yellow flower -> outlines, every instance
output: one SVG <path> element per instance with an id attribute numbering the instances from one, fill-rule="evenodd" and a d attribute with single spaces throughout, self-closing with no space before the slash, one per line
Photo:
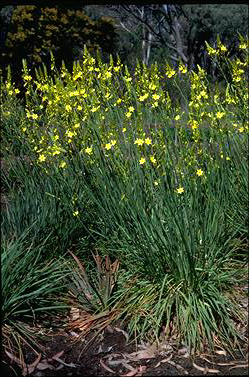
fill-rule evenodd
<path id="1" fill-rule="evenodd" d="M 76 108 L 80 111 L 82 110 L 82 106 L 80 105 Z"/>
<path id="2" fill-rule="evenodd" d="M 112 73 L 108 71 L 107 71 L 105 75 L 106 75 L 106 78 L 110 78 L 112 75 Z"/>
<path id="3" fill-rule="evenodd" d="M 157 94 L 153 94 L 152 97 L 154 100 L 157 100 L 161 97 Z"/>
<path id="4" fill-rule="evenodd" d="M 20 91 L 19 89 L 15 89 L 15 93 L 17 94 L 21 92 Z"/>
<path id="5" fill-rule="evenodd" d="M 116 142 L 115 140 L 111 140 L 110 142 L 112 146 L 115 146 Z"/>
<path id="6" fill-rule="evenodd" d="M 159 185 L 159 182 L 158 181 L 154 181 L 154 185 L 157 186 Z"/>
<path id="7" fill-rule="evenodd" d="M 168 68 L 166 72 L 166 74 L 168 77 L 169 78 L 173 77 L 176 73 L 176 71 L 171 68 L 170 67 L 169 65 Z"/>
<path id="8" fill-rule="evenodd" d="M 175 118 L 176 122 L 177 121 L 181 118 L 180 117 L 178 114 Z"/>
<path id="9" fill-rule="evenodd" d="M 150 84 L 149 87 L 150 90 L 155 90 L 156 89 L 156 85 L 154 84 Z"/>
<path id="10" fill-rule="evenodd" d="M 59 167 L 64 168 L 66 166 L 66 162 L 64 161 L 60 163 Z"/>
<path id="11" fill-rule="evenodd" d="M 154 156 L 152 156 L 151 155 L 150 160 L 153 164 L 156 163 L 156 160 Z"/>
<path id="12" fill-rule="evenodd" d="M 79 211 L 77 210 L 73 212 L 73 216 L 79 216 Z"/>
<path id="13" fill-rule="evenodd" d="M 31 81 L 32 79 L 33 78 L 29 75 L 26 75 L 23 77 L 25 81 Z"/>
<path id="14" fill-rule="evenodd" d="M 37 114 L 33 114 L 32 117 L 34 120 L 38 118 L 38 115 Z"/>
<path id="15" fill-rule="evenodd" d="M 85 150 L 86 153 L 90 155 L 91 153 L 92 155 L 92 147 L 87 147 Z"/>
<path id="16" fill-rule="evenodd" d="M 143 102 L 146 98 L 147 99 L 149 94 L 148 93 L 144 94 L 144 95 L 139 97 L 139 101 Z"/>
<path id="17" fill-rule="evenodd" d="M 60 154 L 60 151 L 58 149 L 56 150 L 52 153 L 54 155 L 52 156 Z"/>
<path id="18" fill-rule="evenodd" d="M 178 194 L 182 194 L 184 192 L 184 188 L 183 187 L 179 187 L 176 191 Z"/>
<path id="19" fill-rule="evenodd" d="M 224 52 L 227 51 L 226 45 L 225 47 L 222 43 L 219 47 L 220 50 Z"/>
<path id="20" fill-rule="evenodd" d="M 245 42 L 239 45 L 240 50 L 241 49 L 246 49 L 247 47 L 247 46 Z"/>
<path id="21" fill-rule="evenodd" d="M 72 138 L 74 136 L 74 132 L 70 131 L 68 131 L 66 132 L 67 136 L 67 137 Z"/>
<path id="22" fill-rule="evenodd" d="M 242 127 L 241 128 L 240 126 L 239 131 L 241 134 L 244 130 L 244 128 Z"/>
<path id="23" fill-rule="evenodd" d="M 193 130 L 197 129 L 198 125 L 197 121 L 193 120 L 191 122 L 191 126 Z"/>
<path id="24" fill-rule="evenodd" d="M 124 127 L 122 130 L 122 132 L 126 132 L 128 130 Z"/>
<path id="25" fill-rule="evenodd" d="M 144 142 L 146 143 L 144 144 L 151 145 L 152 144 L 152 140 L 150 138 L 146 138 Z"/>
<path id="26" fill-rule="evenodd" d="M 233 79 L 235 82 L 240 82 L 241 81 L 241 77 L 239 76 L 234 76 Z"/>
<path id="27" fill-rule="evenodd" d="M 213 48 L 209 46 L 207 47 L 208 55 L 216 55 L 217 53 L 217 51 Z"/>
<path id="28" fill-rule="evenodd" d="M 139 161 L 140 165 L 143 165 L 146 161 L 144 157 L 141 157 Z"/>
<path id="29" fill-rule="evenodd" d="M 134 143 L 135 144 L 136 144 L 140 146 L 142 146 L 144 144 L 144 140 L 140 139 L 136 139 Z"/>
<path id="30" fill-rule="evenodd" d="M 220 119 L 225 116 L 225 113 L 224 112 L 220 112 L 218 111 L 216 115 L 217 119 Z"/>
<path id="31" fill-rule="evenodd" d="M 201 176 L 205 173 L 200 169 L 198 169 L 196 173 L 198 176 Z"/>
<path id="32" fill-rule="evenodd" d="M 179 67 L 179 71 L 183 73 L 183 74 L 186 73 L 187 73 L 187 69 L 182 63 Z"/>
<path id="33" fill-rule="evenodd" d="M 66 111 L 70 112 L 72 109 L 73 108 L 69 105 L 66 105 L 65 107 Z"/>
<path id="34" fill-rule="evenodd" d="M 202 90 L 200 93 L 201 96 L 207 98 L 207 94 L 205 90 Z"/>
<path id="35" fill-rule="evenodd" d="M 109 150 L 111 149 L 112 145 L 111 143 L 107 143 L 105 146 L 106 149 Z"/>
<path id="36" fill-rule="evenodd" d="M 132 114 L 133 113 L 129 112 L 127 114 L 126 112 L 126 117 L 129 118 L 130 118 Z"/>
<path id="37" fill-rule="evenodd" d="M 95 112 L 100 108 L 99 104 L 97 107 L 93 107 L 90 111 L 94 113 Z"/>
<path id="38" fill-rule="evenodd" d="M 46 160 L 46 156 L 42 154 L 41 154 L 38 159 L 41 163 L 42 162 Z"/>
<path id="39" fill-rule="evenodd" d="M 134 107 L 130 106 L 129 108 L 129 112 L 134 112 L 135 111 Z"/>

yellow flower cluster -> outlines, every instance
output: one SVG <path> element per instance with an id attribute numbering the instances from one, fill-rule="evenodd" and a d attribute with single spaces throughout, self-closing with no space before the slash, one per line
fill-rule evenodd
<path id="1" fill-rule="evenodd" d="M 162 73 L 154 63 L 150 68 L 137 63 L 134 76 L 118 61 L 114 64 L 113 60 L 108 64 L 95 60 L 85 48 L 82 61 L 75 63 L 71 74 L 62 63 L 60 75 L 53 72 L 53 77 L 40 72 L 34 80 L 25 66 L 23 77 L 26 85 L 26 103 L 25 116 L 19 127 L 29 142 L 37 156 L 37 160 L 40 165 L 54 164 L 61 169 L 67 169 L 74 151 L 84 158 L 87 164 L 96 164 L 98 153 L 96 153 L 98 147 L 109 158 L 127 160 L 123 153 L 123 148 L 129 148 L 133 150 L 139 164 L 146 171 L 157 171 L 156 178 L 162 174 L 163 156 L 171 142 L 165 136 L 164 128 L 172 129 L 174 134 L 173 141 L 175 146 L 181 145 L 175 167 L 181 179 L 181 185 L 174 191 L 182 195 L 185 186 L 182 181 L 188 172 L 199 182 L 203 182 L 206 176 L 203 161 L 211 161 L 212 157 L 202 147 L 201 127 L 210 127 L 210 133 L 236 132 L 242 135 L 249 130 L 247 124 L 241 121 L 242 117 L 235 105 L 240 100 L 240 107 L 245 115 L 248 98 L 245 82 L 246 62 L 241 58 L 230 62 L 233 83 L 226 88 L 224 95 L 220 95 L 219 91 L 210 87 L 206 73 L 199 65 L 195 71 L 189 72 L 182 62 L 175 70 L 168 64 Z M 190 98 L 188 104 L 188 111 L 184 113 L 179 103 L 173 108 L 169 93 L 164 88 L 164 81 L 170 79 L 173 85 L 179 77 L 190 82 Z M 219 57 L 226 57 L 226 47 L 218 41 L 216 49 L 207 45 L 208 54 Z M 7 79 L 6 92 L 10 95 L 18 94 L 18 89 Z M 246 49 L 243 40 L 239 45 L 243 53 Z M 154 186 L 158 186 L 160 182 L 159 178 L 153 179 Z M 224 152 L 224 160 L 229 161 L 229 156 Z M 11 117 L 6 108 L 5 116 Z M 32 96 L 30 88 L 34 89 Z"/>

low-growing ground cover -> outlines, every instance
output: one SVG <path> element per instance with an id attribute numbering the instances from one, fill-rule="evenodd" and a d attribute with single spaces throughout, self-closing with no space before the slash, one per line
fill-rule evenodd
<path id="1" fill-rule="evenodd" d="M 227 58 L 227 48 L 217 40 L 217 50 L 207 47 L 223 73 L 226 87 L 222 93 L 210 84 L 205 71 L 199 65 L 196 71 L 189 72 L 181 62 L 176 70 L 168 64 L 160 68 L 155 64 L 148 68 L 138 63 L 133 77 L 119 60 L 103 64 L 100 58 L 95 60 L 85 49 L 83 61 L 74 64 L 73 72 L 68 72 L 64 65 L 57 71 L 51 58 L 50 73 L 44 65 L 32 78 L 24 61 L 23 74 L 25 99 L 21 102 L 9 71 L 7 81 L 2 83 L 2 159 L 5 166 L 2 171 L 2 187 L 8 202 L 2 212 L 2 324 L 5 350 L 22 358 L 21 345 L 25 342 L 39 350 L 38 337 L 31 328 L 49 313 L 50 323 L 58 312 L 68 314 L 75 310 L 81 313 L 69 321 L 72 328 L 82 331 L 81 339 L 96 330 L 100 332 L 119 320 L 135 344 L 143 342 L 159 343 L 162 336 L 188 348 L 190 354 L 223 349 L 232 354 L 245 340 L 246 316 L 234 293 L 236 287 L 244 287 L 248 279 L 247 257 L 248 235 L 248 107 L 248 42 L 240 38 L 241 57 L 233 60 Z M 165 87 L 169 79 L 175 90 L 174 102 Z"/>

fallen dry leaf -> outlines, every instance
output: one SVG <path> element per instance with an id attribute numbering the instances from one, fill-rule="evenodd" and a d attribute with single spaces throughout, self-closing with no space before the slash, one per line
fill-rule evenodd
<path id="1" fill-rule="evenodd" d="M 59 352 L 53 356 L 52 357 L 52 358 L 48 360 L 56 360 L 56 359 L 61 357 L 64 353 L 64 350 L 63 350 Z"/>
<path id="2" fill-rule="evenodd" d="M 153 345 L 147 348 L 147 349 L 136 352 L 130 353 L 132 354 L 127 354 L 128 358 L 133 359 L 131 360 L 137 361 L 143 359 L 147 359 L 154 358 L 155 356 L 156 348 L 157 347 Z"/>
<path id="3" fill-rule="evenodd" d="M 121 360 L 123 361 L 121 362 L 124 367 L 132 372 L 136 371 L 137 374 L 137 369 L 128 364 L 125 360 Z"/>
<path id="4" fill-rule="evenodd" d="M 220 366 L 227 366 L 236 364 L 234 362 L 224 363 L 215 363 L 209 360 L 205 357 L 200 355 L 199 357 L 203 359 L 208 362 L 208 363 L 213 364 Z"/>
<path id="5" fill-rule="evenodd" d="M 219 355 L 223 355 L 226 356 L 227 354 L 225 350 L 216 350 L 215 353 Z"/>
<path id="6" fill-rule="evenodd" d="M 25 376 L 32 373 L 38 364 L 41 358 L 41 354 L 39 354 L 37 358 L 33 363 L 26 365 L 22 362 L 16 357 L 7 351 L 5 349 L 5 352 L 9 358 L 16 362 L 20 367 L 22 370 L 22 375 Z"/>
<path id="7" fill-rule="evenodd" d="M 197 369 L 204 372 L 206 374 L 207 372 L 212 373 L 220 373 L 220 371 L 216 369 L 211 369 L 207 367 L 201 367 L 196 364 L 193 362 L 193 366 Z"/>
<path id="8" fill-rule="evenodd" d="M 249 364 L 240 364 L 233 366 L 228 369 L 231 370 L 237 368 L 246 368 L 247 367 L 248 369 L 249 365 Z"/>
<path id="9" fill-rule="evenodd" d="M 105 365 L 103 361 L 101 360 L 103 359 L 100 359 L 100 363 L 102 367 L 111 373 L 117 374 L 116 373 L 116 372 L 112 370 L 112 369 Z"/>
<path id="10" fill-rule="evenodd" d="M 135 370 L 128 372 L 128 373 L 121 376 L 125 377 L 131 377 L 137 375 L 137 376 L 141 376 L 144 371 L 146 370 L 146 366 L 140 366 L 137 368 L 132 368 Z"/>
<path id="11" fill-rule="evenodd" d="M 155 367 L 156 369 L 161 363 L 165 363 L 170 361 L 173 355 L 172 354 L 166 359 L 164 359 L 157 363 Z"/>
<path id="12" fill-rule="evenodd" d="M 120 359 L 116 360 L 108 360 L 108 364 L 111 365 L 116 366 L 120 364 L 122 364 L 125 368 L 130 370 L 130 371 L 134 372 L 134 367 L 133 367 L 129 364 L 127 363 L 126 359 Z"/>
<path id="13" fill-rule="evenodd" d="M 124 359 L 119 359 L 115 360 L 108 360 L 108 364 L 115 366 L 121 364 Z"/>
<path id="14" fill-rule="evenodd" d="M 185 374 L 188 375 L 188 373 L 183 367 L 176 363 L 170 360 L 170 361 L 167 362 L 172 365 L 177 369 L 182 371 L 184 375 Z"/>
<path id="15" fill-rule="evenodd" d="M 41 361 L 41 363 L 40 361 L 36 367 L 37 369 L 41 370 L 50 369 L 54 369 L 54 367 L 50 364 L 49 364 L 44 360 Z"/>
<path id="16" fill-rule="evenodd" d="M 15 356 L 11 354 L 11 353 L 6 350 L 5 351 L 5 352 L 10 359 L 14 361 L 22 368 L 24 365 L 25 364 L 21 362 L 20 359 L 19 359 Z"/>
<path id="17" fill-rule="evenodd" d="M 64 362 L 64 361 L 57 357 L 53 357 L 53 359 L 62 364 L 68 367 L 75 368 L 77 367 L 77 365 L 73 363 L 67 364 L 69 363 Z"/>
<path id="18" fill-rule="evenodd" d="M 56 370 L 60 370 L 60 369 L 64 368 L 64 365 L 60 364 L 56 369 Z"/>

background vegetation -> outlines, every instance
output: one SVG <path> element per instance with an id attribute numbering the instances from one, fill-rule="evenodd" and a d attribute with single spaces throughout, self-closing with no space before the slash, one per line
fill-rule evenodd
<path id="1" fill-rule="evenodd" d="M 205 40 L 215 47 L 217 34 L 219 34 L 222 42 L 228 46 L 230 54 L 234 55 L 239 53 L 237 38 L 237 32 L 243 35 L 247 35 L 248 15 L 248 6 L 240 4 L 166 5 L 150 5 L 142 6 L 130 5 L 126 6 L 118 5 L 78 5 L 78 8 L 74 5 L 71 9 L 60 6 L 39 8 L 34 6 L 8 6 L 1 9 L 1 52 L 3 68 L 10 64 L 15 78 L 22 67 L 22 59 L 26 58 L 31 66 L 37 66 L 42 61 L 48 64 L 50 48 L 55 53 L 56 62 L 60 66 L 62 58 L 67 66 L 72 64 L 73 60 L 81 58 L 84 44 L 93 52 L 98 46 L 102 52 L 102 58 L 106 59 L 110 53 L 119 55 L 123 64 L 131 68 L 135 66 L 137 58 L 142 60 L 147 66 L 157 60 L 158 64 L 165 59 L 175 63 L 180 57 L 191 69 L 198 64 L 215 76 L 215 68 L 211 66 L 211 62 L 205 51 Z"/>

